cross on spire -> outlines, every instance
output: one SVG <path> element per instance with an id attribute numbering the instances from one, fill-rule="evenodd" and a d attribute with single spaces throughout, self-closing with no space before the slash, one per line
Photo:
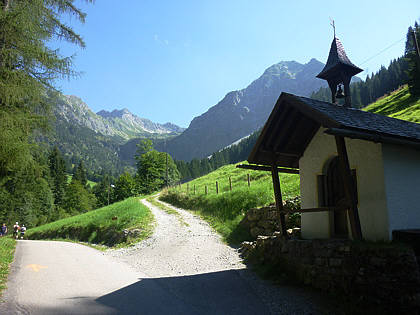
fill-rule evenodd
<path id="1" fill-rule="evenodd" d="M 334 39 L 336 37 L 336 33 L 335 22 L 331 17 L 330 20 L 330 24 L 333 28 L 334 34 Z"/>

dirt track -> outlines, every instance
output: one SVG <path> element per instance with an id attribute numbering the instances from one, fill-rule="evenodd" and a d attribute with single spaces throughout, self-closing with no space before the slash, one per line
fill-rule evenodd
<path id="1" fill-rule="evenodd" d="M 108 251 L 106 254 L 125 262 L 152 278 L 161 277 L 168 279 L 172 277 L 184 277 L 184 284 L 205 289 L 207 281 L 214 280 L 214 290 L 219 290 L 231 295 L 232 303 L 238 302 L 245 306 L 255 300 L 260 307 L 259 314 L 267 313 L 278 314 L 322 314 L 331 313 L 321 297 L 303 289 L 287 286 L 275 286 L 260 279 L 243 264 L 237 250 L 224 244 L 218 234 L 205 222 L 191 212 L 165 204 L 178 212 L 179 216 L 169 214 L 146 201 L 142 200 L 145 205 L 150 208 L 154 215 L 157 223 L 154 234 L 148 239 L 131 248 Z M 227 291 L 223 290 L 234 281 L 241 288 L 240 292 Z M 244 290 L 254 298 L 235 296 L 244 294 Z M 171 289 L 176 295 L 178 288 L 174 285 Z"/>

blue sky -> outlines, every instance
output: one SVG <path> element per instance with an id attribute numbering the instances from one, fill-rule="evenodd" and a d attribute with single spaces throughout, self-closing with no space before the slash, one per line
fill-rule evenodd
<path id="1" fill-rule="evenodd" d="M 161 123 L 170 122 L 186 127 L 194 117 L 203 113 L 219 101 L 230 91 L 244 88 L 263 73 L 266 68 L 281 61 L 294 60 L 305 64 L 313 57 L 325 63 L 333 36 L 333 31 L 330 25 L 330 17 L 335 20 L 337 36 L 343 44 L 351 61 L 365 70 L 362 77 L 368 72 L 375 72 L 383 65 L 387 66 L 391 60 L 403 54 L 407 28 L 420 18 L 420 0 L 387 1 L 339 1 L 223 0 L 202 1 L 138 0 L 96 0 L 94 5 L 76 2 L 87 14 L 86 24 L 80 24 L 70 19 L 70 24 L 80 33 L 88 45 L 84 50 L 61 42 L 56 44 L 63 55 L 75 55 L 75 69 L 84 73 L 77 79 L 58 81 L 57 85 L 63 93 L 76 95 L 82 98 L 93 111 L 127 108 L 136 115 Z M 367 60 L 391 45 L 386 51 L 371 59 Z"/>

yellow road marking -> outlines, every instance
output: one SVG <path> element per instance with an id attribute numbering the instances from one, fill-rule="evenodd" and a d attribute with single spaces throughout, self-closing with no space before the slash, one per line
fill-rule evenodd
<path id="1" fill-rule="evenodd" d="M 49 267 L 45 266 L 44 266 L 36 264 L 30 264 L 26 266 L 26 268 L 30 268 L 33 270 L 31 271 L 38 272 L 42 269 L 45 269 Z"/>

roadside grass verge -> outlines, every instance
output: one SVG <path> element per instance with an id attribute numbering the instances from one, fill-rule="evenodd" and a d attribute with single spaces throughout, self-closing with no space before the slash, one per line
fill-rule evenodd
<path id="1" fill-rule="evenodd" d="M 270 204 L 274 202 L 274 196 L 271 177 L 271 173 L 267 172 L 240 169 L 236 168 L 236 164 L 233 164 L 224 166 L 213 172 L 182 185 L 162 192 L 160 199 L 173 205 L 180 208 L 192 210 L 196 212 L 214 228 L 223 238 L 229 245 L 236 245 L 245 240 L 251 240 L 250 236 L 247 231 L 239 225 L 247 210 L 258 206 L 262 206 Z M 290 198 L 299 195 L 299 175 L 281 174 L 280 178 L 283 196 L 284 199 Z M 216 194 L 215 182 L 218 181 L 220 193 Z M 248 187 L 247 174 L 250 174 L 251 182 L 250 188 Z M 231 177 L 232 185 L 232 191 L 230 191 L 229 182 L 229 177 Z M 208 194 L 205 194 L 205 186 L 207 186 Z M 194 195 L 194 186 L 195 185 L 196 192 Z"/>
<path id="2" fill-rule="evenodd" d="M 79 242 L 86 242 L 91 244 L 104 245 L 112 247 L 119 247 L 128 245 L 146 238 L 150 235 L 153 229 L 154 218 L 150 210 L 141 203 L 139 198 L 132 197 L 120 202 L 95 210 L 79 215 L 67 218 L 50 223 L 28 230 L 25 236 L 28 239 L 64 239 Z M 124 230 L 136 232 L 128 235 L 122 232 Z"/>
<path id="3" fill-rule="evenodd" d="M 12 263 L 14 257 L 14 253 L 16 244 L 16 240 L 14 238 L 10 237 L 1 237 L 0 240 L 0 296 L 2 295 L 2 291 L 6 288 L 7 279 L 9 272 L 10 268 L 10 264 Z"/>

